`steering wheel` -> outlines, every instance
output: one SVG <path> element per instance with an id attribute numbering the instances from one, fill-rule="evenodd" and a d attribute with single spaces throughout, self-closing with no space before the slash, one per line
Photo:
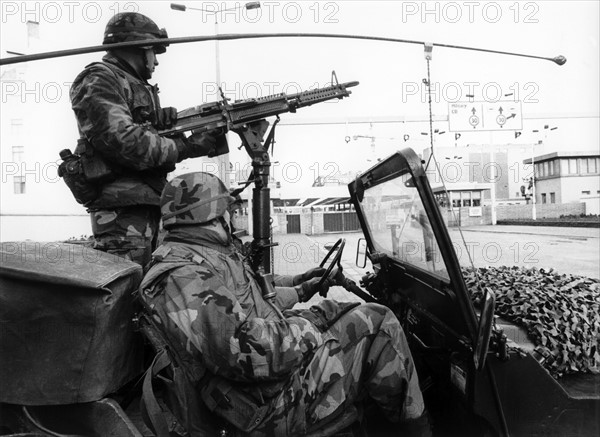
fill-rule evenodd
<path id="1" fill-rule="evenodd" d="M 336 265 L 341 268 L 341 258 L 345 245 L 345 239 L 339 238 L 321 262 L 319 267 L 324 267 L 330 257 L 333 255 L 333 258 L 327 267 L 325 272 L 321 278 L 317 286 L 320 288 L 325 282 L 330 277 L 333 270 Z M 319 292 L 321 296 L 325 297 L 326 293 Z M 337 249 L 337 253 L 333 254 Z"/>

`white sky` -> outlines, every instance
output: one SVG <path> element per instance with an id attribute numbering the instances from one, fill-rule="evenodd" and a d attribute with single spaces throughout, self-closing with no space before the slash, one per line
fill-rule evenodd
<path id="1" fill-rule="evenodd" d="M 599 150 L 599 5 L 598 1 L 474 2 L 426 2 L 388 1 L 294 2 L 263 1 L 261 10 L 223 14 L 219 21 L 219 33 L 313 32 L 381 36 L 468 46 L 553 57 L 562 53 L 568 60 L 564 66 L 541 60 L 434 47 L 430 75 L 439 92 L 434 97 L 433 112 L 435 119 L 448 119 L 448 100 L 468 100 L 466 94 L 474 90 L 475 100 L 495 100 L 498 92 L 522 100 L 523 132 L 516 142 L 523 145 L 545 140 L 544 154 L 556 150 Z M 341 82 L 360 80 L 351 97 L 340 102 L 325 103 L 282 116 L 282 123 L 310 123 L 320 119 L 338 124 L 281 126 L 273 160 L 279 162 L 274 175 L 287 164 L 290 171 L 302 171 L 302 182 L 310 185 L 318 168 L 321 175 L 329 171 L 332 161 L 343 171 L 365 169 L 371 156 L 370 139 L 345 141 L 345 136 L 375 135 L 377 156 L 383 157 L 397 149 L 409 146 L 420 152 L 429 142 L 420 132 L 428 132 L 428 112 L 422 80 L 427 74 L 422 45 L 331 39 L 268 39 L 220 42 L 221 78 L 227 96 L 237 99 L 327 85 L 333 69 Z M 194 11 L 180 12 L 171 10 L 168 2 L 24 2 L 2 1 L 1 51 L 34 52 L 100 45 L 106 21 L 117 11 L 136 10 L 151 17 L 173 37 L 214 34 L 214 15 Z M 33 101 L 32 95 L 23 95 L 24 105 L 44 113 L 44 140 L 52 153 L 75 141 L 77 130 L 68 99 L 68 84 L 87 63 L 100 59 L 101 53 L 29 63 L 29 74 L 39 82 L 41 101 Z M 214 100 L 215 54 L 213 41 L 171 47 L 159 57 L 160 65 L 152 81 L 160 84 L 162 105 L 183 108 Z M 514 142 L 514 132 L 463 132 L 457 145 Z M 27 49 L 25 21 L 40 22 L 40 46 Z M 183 2 L 188 6 L 211 9 L 236 6 L 236 2 Z M 246 163 L 245 154 L 236 150 L 238 140 L 230 135 L 231 162 Z M 454 133 L 436 137 L 436 146 L 454 146 Z M 44 96 L 44 86 L 49 94 L 54 83 L 63 88 L 57 98 Z M 545 126 L 558 127 L 545 137 L 531 131 Z M 449 131 L 448 122 L 436 122 L 434 128 Z M 406 123 L 380 123 L 384 119 L 406 120 Z M 11 116 L 2 110 L 2 118 Z"/>

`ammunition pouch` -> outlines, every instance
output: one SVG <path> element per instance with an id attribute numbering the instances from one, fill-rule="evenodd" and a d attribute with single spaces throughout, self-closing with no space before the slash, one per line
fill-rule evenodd
<path id="1" fill-rule="evenodd" d="M 241 390 L 230 383 L 228 380 L 218 376 L 212 376 L 208 381 L 201 389 L 202 398 L 208 409 L 224 419 L 238 429 L 245 433 L 249 433 L 260 424 L 269 410 L 269 405 L 260 399 L 260 395 L 257 388 L 257 395 L 258 399 Z"/>
<path id="2" fill-rule="evenodd" d="M 73 155 L 72 159 L 61 163 L 58 168 L 58 176 L 63 178 L 64 181 L 72 193 L 76 201 L 81 204 L 85 204 L 94 201 L 99 195 L 99 189 L 95 184 L 91 184 L 84 175 L 81 157 L 77 155 Z"/>
<path id="3" fill-rule="evenodd" d="M 116 179 L 117 173 L 111 166 L 109 166 L 99 153 L 97 153 L 91 145 L 88 140 L 84 138 L 80 138 L 77 142 L 77 146 L 75 150 L 76 154 L 80 155 L 82 164 L 83 172 L 89 182 L 95 184 L 101 184 L 110 182 Z"/>
<path id="4" fill-rule="evenodd" d="M 78 203 L 85 205 L 95 200 L 99 197 L 101 190 L 101 185 L 116 179 L 116 172 L 111 169 L 104 160 L 91 146 L 86 138 L 79 138 L 75 152 L 69 159 L 62 161 L 58 168 L 58 174 L 64 181 Z"/>

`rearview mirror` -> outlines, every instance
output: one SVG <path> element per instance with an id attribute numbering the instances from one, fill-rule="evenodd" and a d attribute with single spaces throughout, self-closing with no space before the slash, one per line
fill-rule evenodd
<path id="1" fill-rule="evenodd" d="M 484 301 L 479 322 L 477 341 L 475 346 L 474 361 L 475 367 L 477 371 L 483 369 L 488 351 L 494 318 L 495 306 L 495 296 L 492 290 L 488 286 L 485 289 Z"/>
<path id="2" fill-rule="evenodd" d="M 356 263 L 357 267 L 361 268 L 365 268 L 367 259 L 367 250 L 368 252 L 367 244 L 366 240 L 364 238 L 360 238 L 358 241 L 356 259 Z"/>

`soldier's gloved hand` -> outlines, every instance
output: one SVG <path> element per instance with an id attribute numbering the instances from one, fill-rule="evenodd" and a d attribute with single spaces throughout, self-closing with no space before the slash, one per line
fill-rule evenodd
<path id="1" fill-rule="evenodd" d="M 176 108 L 172 107 L 165 107 L 167 108 L 162 108 L 156 112 L 155 127 L 160 130 L 167 129 L 172 127 L 176 124 L 178 115 Z"/>
<path id="2" fill-rule="evenodd" d="M 315 267 L 301 274 L 293 276 L 293 280 L 292 285 L 295 286 L 316 277 L 321 277 L 325 273 L 326 269 L 322 267 Z"/>
<path id="3" fill-rule="evenodd" d="M 306 302 L 310 300 L 316 293 L 321 292 L 324 294 L 327 292 L 331 284 L 329 280 L 325 280 L 321 286 L 318 285 L 321 280 L 321 277 L 315 277 L 298 285 L 294 287 L 296 290 L 300 302 Z"/>
<path id="4" fill-rule="evenodd" d="M 193 134 L 184 141 L 183 146 L 179 151 L 179 160 L 196 157 L 205 156 L 212 157 L 221 155 L 229 152 L 227 140 L 225 134 L 219 131 L 208 131 L 208 132 Z"/>

